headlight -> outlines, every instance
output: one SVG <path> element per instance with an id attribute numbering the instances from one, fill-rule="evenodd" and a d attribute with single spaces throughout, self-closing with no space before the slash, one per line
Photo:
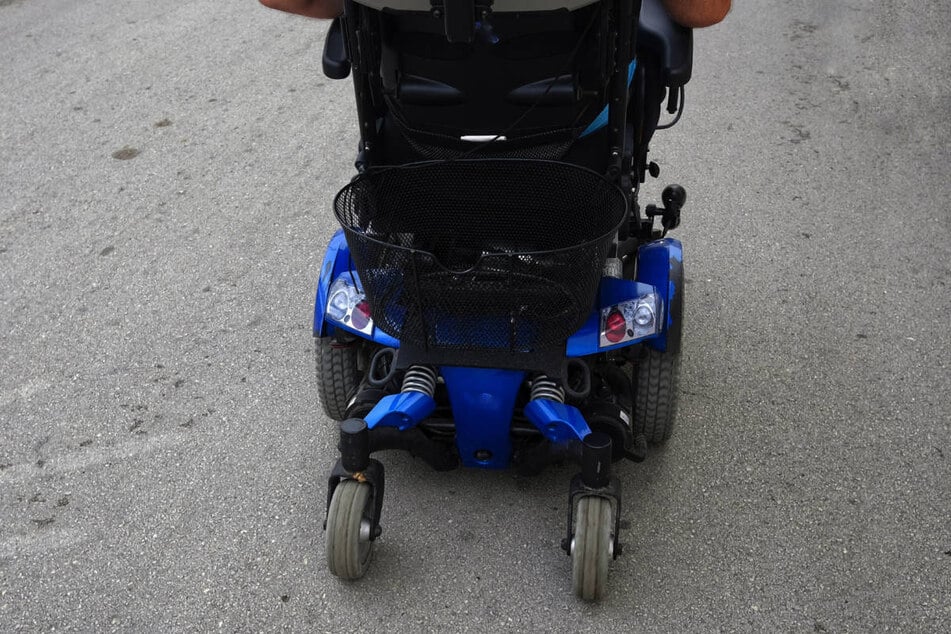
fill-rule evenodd
<path id="1" fill-rule="evenodd" d="M 600 347 L 607 347 L 646 337 L 655 334 L 659 331 L 659 317 L 661 306 L 658 296 L 654 293 L 649 293 L 634 299 L 601 309 L 601 320 Z"/>
<path id="2" fill-rule="evenodd" d="M 332 294 L 328 302 L 326 309 L 326 315 L 336 321 L 342 321 L 350 309 L 350 295 L 345 287 Z"/>
<path id="3" fill-rule="evenodd" d="M 370 314 L 369 305 L 363 292 L 355 284 L 352 275 L 344 273 L 333 282 L 329 290 L 329 298 L 324 314 L 331 320 L 366 334 L 372 334 L 373 324 Z"/>
<path id="4" fill-rule="evenodd" d="M 633 313 L 633 320 L 636 325 L 641 328 L 648 328 L 653 325 L 654 317 L 654 313 L 652 309 L 649 305 L 643 303 L 639 303 Z"/>

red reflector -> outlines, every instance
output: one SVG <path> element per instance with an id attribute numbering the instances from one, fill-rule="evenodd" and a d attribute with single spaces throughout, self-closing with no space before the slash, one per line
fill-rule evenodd
<path id="1" fill-rule="evenodd" d="M 364 329 L 368 324 L 370 320 L 370 310 L 368 302 L 365 299 L 356 304 L 352 312 L 351 321 L 351 325 L 358 330 Z"/>
<path id="2" fill-rule="evenodd" d="M 622 341 L 626 335 L 627 325 L 624 317 L 619 311 L 615 310 L 607 316 L 605 326 L 605 338 L 612 343 L 618 343 Z"/>

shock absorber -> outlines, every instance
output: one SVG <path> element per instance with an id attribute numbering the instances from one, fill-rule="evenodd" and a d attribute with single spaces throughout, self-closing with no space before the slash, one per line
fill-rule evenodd
<path id="1" fill-rule="evenodd" d="M 557 382 L 546 375 L 542 374 L 537 376 L 531 383 L 531 387 L 530 400 L 545 399 L 561 403 L 565 403 L 565 391 Z"/>
<path id="2" fill-rule="evenodd" d="M 422 365 L 414 365 L 406 370 L 403 380 L 401 392 L 418 392 L 433 397 L 435 393 L 437 378 L 437 374 L 435 369 L 431 367 Z"/>

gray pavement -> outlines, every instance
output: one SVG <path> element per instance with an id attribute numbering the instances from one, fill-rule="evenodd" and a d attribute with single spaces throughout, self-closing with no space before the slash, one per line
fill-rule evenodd
<path id="1" fill-rule="evenodd" d="M 356 584 L 339 583 L 325 571 L 320 523 L 336 432 L 317 409 L 310 332 L 312 296 L 322 250 L 335 227 L 329 201 L 350 176 L 356 137 L 350 85 L 318 74 L 324 24 L 269 12 L 252 2 L 0 0 L 0 607 L 0 631 L 712 631 L 947 631 L 951 625 L 951 217 L 946 204 L 951 188 L 951 5 L 947 2 L 740 2 L 724 25 L 697 34 L 697 59 L 684 122 L 656 138 L 654 157 L 665 169 L 659 184 L 681 181 L 690 194 L 680 235 L 687 250 L 688 318 L 680 413 L 675 438 L 642 465 L 624 465 L 627 549 L 611 570 L 611 593 L 600 606 L 582 605 L 571 596 L 569 560 L 559 549 L 570 469 L 554 469 L 535 479 L 471 471 L 436 474 L 404 455 L 389 456 L 385 527 L 369 577 Z"/>

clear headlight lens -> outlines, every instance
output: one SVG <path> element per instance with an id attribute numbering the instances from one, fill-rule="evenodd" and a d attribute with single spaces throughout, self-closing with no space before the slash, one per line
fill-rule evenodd
<path id="1" fill-rule="evenodd" d="M 331 320 L 366 334 L 372 334 L 373 326 L 368 303 L 363 292 L 355 285 L 352 277 L 344 273 L 334 281 L 329 290 L 329 298 L 324 314 Z"/>
<path id="2" fill-rule="evenodd" d="M 652 308 L 646 304 L 638 304 L 633 314 L 633 320 L 636 325 L 642 328 L 647 328 L 653 325 L 654 315 Z"/>
<path id="3" fill-rule="evenodd" d="M 326 315 L 336 321 L 342 321 L 350 308 L 350 296 L 345 288 L 344 290 L 339 290 L 331 295 L 326 308 Z"/>

